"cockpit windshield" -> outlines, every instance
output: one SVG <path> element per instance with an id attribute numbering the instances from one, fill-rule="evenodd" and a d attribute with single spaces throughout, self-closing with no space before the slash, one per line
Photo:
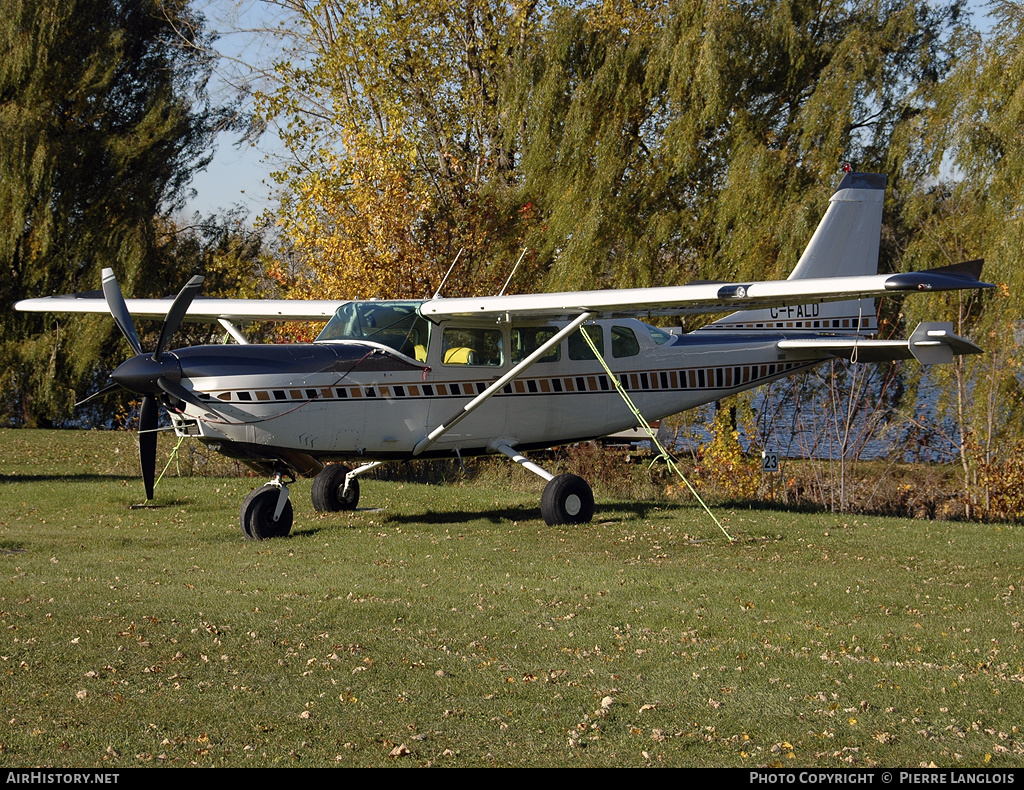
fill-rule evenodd
<path id="1" fill-rule="evenodd" d="M 421 303 L 417 301 L 370 301 L 366 302 L 351 302 L 341 305 L 316 339 L 316 342 L 338 340 L 367 340 L 382 344 L 419 361 L 425 361 L 429 327 L 429 323 L 418 314 L 417 309 Z"/>

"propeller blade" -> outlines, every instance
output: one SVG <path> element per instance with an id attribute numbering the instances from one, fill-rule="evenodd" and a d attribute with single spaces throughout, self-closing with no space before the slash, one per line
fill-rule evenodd
<path id="1" fill-rule="evenodd" d="M 164 376 L 160 376 L 156 381 L 157 386 L 166 394 L 204 410 L 217 413 L 215 408 L 209 403 L 202 400 L 192 392 L 179 383 L 173 381 Z"/>
<path id="2" fill-rule="evenodd" d="M 156 456 L 158 411 L 157 397 L 146 395 L 143 399 L 141 409 L 139 430 L 140 460 L 147 500 L 152 500 L 154 496 L 154 487 Z"/>
<path id="3" fill-rule="evenodd" d="M 115 382 L 111 382 L 97 391 L 89 395 L 86 398 L 74 404 L 76 408 L 92 400 L 100 397 L 108 393 L 121 388 L 121 385 Z"/>
<path id="4" fill-rule="evenodd" d="M 176 332 L 192 301 L 201 288 L 204 277 L 196 274 L 181 290 L 174 300 L 164 320 L 156 350 L 153 356 L 158 362 L 172 335 Z"/>
<path id="5" fill-rule="evenodd" d="M 102 272 L 102 289 L 108 308 L 118 327 L 131 346 L 137 356 L 142 353 L 141 346 L 134 324 L 115 276 L 112 269 L 104 268 Z"/>

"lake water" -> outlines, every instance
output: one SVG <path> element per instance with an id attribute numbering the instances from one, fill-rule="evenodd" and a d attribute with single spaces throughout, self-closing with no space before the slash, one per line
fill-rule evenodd
<path id="1" fill-rule="evenodd" d="M 956 459 L 960 432 L 952 420 L 939 417 L 939 406 L 944 390 L 925 374 L 918 382 L 908 381 L 901 365 L 850 365 L 839 362 L 826 364 L 814 370 L 758 388 L 747 396 L 754 419 L 745 418 L 743 405 L 736 419 L 743 450 L 765 448 L 787 458 L 854 459 L 869 460 L 883 458 L 899 461 L 949 463 Z M 675 439 L 676 450 L 689 454 L 710 440 L 715 407 L 711 404 L 681 417 L 685 428 Z"/>

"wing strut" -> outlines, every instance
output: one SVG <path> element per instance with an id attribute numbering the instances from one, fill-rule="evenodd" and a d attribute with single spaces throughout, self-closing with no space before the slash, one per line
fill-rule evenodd
<path id="1" fill-rule="evenodd" d="M 466 404 L 459 413 L 437 427 L 426 436 L 419 440 L 413 449 L 413 456 L 418 456 L 510 382 L 518 378 L 536 361 L 592 317 L 592 313 L 584 312 L 576 317 L 572 321 L 481 393 Z"/>
<path id="2" fill-rule="evenodd" d="M 241 345 L 247 345 L 250 343 L 242 330 L 231 321 L 225 318 L 218 318 L 217 321 L 225 331 Z"/>

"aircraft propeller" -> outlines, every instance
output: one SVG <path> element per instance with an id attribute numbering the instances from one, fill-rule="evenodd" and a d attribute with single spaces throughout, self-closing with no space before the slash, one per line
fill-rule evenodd
<path id="1" fill-rule="evenodd" d="M 205 409 L 211 408 L 181 384 L 182 373 L 179 361 L 174 354 L 165 353 L 171 336 L 177 331 L 192 301 L 201 288 L 204 278 L 198 275 L 192 277 L 175 298 L 164 320 L 156 349 L 151 355 L 143 351 L 134 323 L 113 271 L 105 268 L 102 275 L 102 289 L 108 308 L 118 327 L 134 351 L 134 355 L 116 368 L 110 375 L 113 383 L 90 396 L 87 400 L 120 387 L 143 396 L 139 425 L 140 461 L 147 499 L 153 499 L 154 489 L 159 399 L 166 395 Z"/>

